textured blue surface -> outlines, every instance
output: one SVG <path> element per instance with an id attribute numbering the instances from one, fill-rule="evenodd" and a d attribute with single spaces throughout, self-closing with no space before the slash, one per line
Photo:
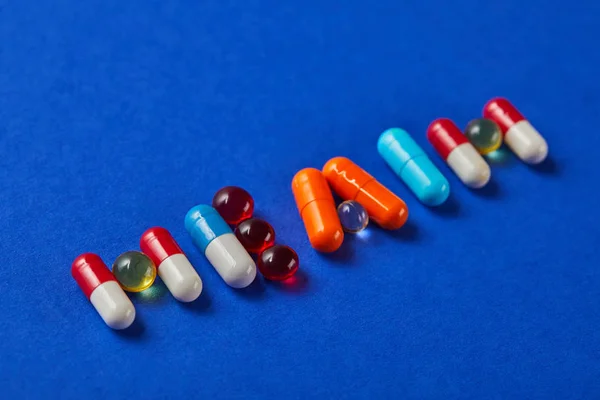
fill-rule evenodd
<path id="1" fill-rule="evenodd" d="M 428 206 L 437 206 L 443 203 L 448 199 L 450 192 L 449 182 L 425 153 L 423 149 L 418 145 L 409 133 L 399 128 L 390 128 L 382 133 L 377 142 L 377 150 L 388 165 L 422 203 Z"/>
<path id="2" fill-rule="evenodd" d="M 599 2 L 504 1 L 212 0 L 200 1 L 0 0 L 0 255 L 0 380 L 3 398 L 308 398 L 571 399 L 600 397 L 600 225 L 598 171 L 600 89 Z M 118 334 L 105 327 L 69 275 L 70 262 L 81 252 L 94 251 L 110 263 L 123 251 L 135 249 L 144 230 L 157 224 L 169 228 L 202 276 L 206 293 L 190 306 L 177 303 L 160 283 L 148 293 L 133 296 L 139 318 L 133 330 Z M 302 271 L 293 285 L 259 283 L 242 292 L 228 288 L 189 239 L 181 220 L 192 205 L 209 202 L 216 190 L 230 184 L 243 186 L 254 195 L 257 212 L 274 225 L 279 243 L 290 245 L 299 253 Z M 337 255 L 321 256 L 310 249 L 289 188 L 293 174 L 302 167 L 319 166 L 334 155 L 348 156 L 405 199 L 410 209 L 409 224 L 398 232 L 385 232 L 371 225 L 363 235 L 348 238 Z M 461 126 L 480 114 L 484 102 L 497 94 L 511 99 L 549 141 L 551 159 L 540 167 L 527 167 L 510 154 L 493 164 L 492 184 L 476 192 L 464 188 L 426 142 L 425 129 L 434 118 L 449 116 Z M 385 164 L 375 149 L 378 134 L 392 125 L 409 130 L 450 181 L 453 194 L 441 209 L 422 207 Z"/>

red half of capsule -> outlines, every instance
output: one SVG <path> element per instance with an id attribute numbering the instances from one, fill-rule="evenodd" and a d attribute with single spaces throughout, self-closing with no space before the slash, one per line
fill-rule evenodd
<path id="1" fill-rule="evenodd" d="M 73 263 L 71 269 L 71 274 L 87 298 L 89 299 L 93 291 L 102 284 L 109 281 L 116 281 L 116 279 L 112 273 L 98 255 L 91 253 L 85 253 L 76 258 Z"/>
<path id="2" fill-rule="evenodd" d="M 444 160 L 446 160 L 451 152 L 460 145 L 469 142 L 465 136 L 456 125 L 454 122 L 446 118 L 441 118 L 432 122 L 427 129 L 427 138 L 432 145 Z"/>
<path id="3" fill-rule="evenodd" d="M 151 258 L 155 265 L 159 268 L 162 262 L 169 257 L 175 254 L 183 254 L 183 252 L 170 233 L 165 229 L 161 227 L 153 227 L 144 232 L 140 240 L 140 248 L 142 252 Z"/>
<path id="4" fill-rule="evenodd" d="M 506 99 L 502 98 L 494 98 L 486 103 L 483 110 L 483 117 L 492 120 L 498 124 L 504 135 L 515 124 L 525 119 L 523 115 Z"/>

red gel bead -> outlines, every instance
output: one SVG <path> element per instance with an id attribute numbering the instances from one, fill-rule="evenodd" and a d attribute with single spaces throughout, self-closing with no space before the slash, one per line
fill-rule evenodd
<path id="1" fill-rule="evenodd" d="M 254 208 L 254 201 L 250 194 L 245 190 L 239 187 L 233 186 L 228 186 L 219 190 L 213 197 L 212 205 L 229 225 L 234 225 L 252 216 Z"/>
<path id="2" fill-rule="evenodd" d="M 257 266 L 259 270 L 266 279 L 277 281 L 282 281 L 294 275 L 298 269 L 299 265 L 299 260 L 295 251 L 289 247 L 284 245 L 277 245 L 267 248 L 258 255 Z"/>
<path id="3" fill-rule="evenodd" d="M 258 218 L 250 218 L 241 222 L 235 229 L 235 235 L 247 251 L 251 253 L 259 253 L 263 250 L 273 245 L 275 240 L 275 233 L 273 227 L 267 222 Z"/>

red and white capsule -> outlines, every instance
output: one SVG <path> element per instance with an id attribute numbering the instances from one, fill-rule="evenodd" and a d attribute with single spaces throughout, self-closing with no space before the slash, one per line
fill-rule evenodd
<path id="1" fill-rule="evenodd" d="M 494 98 L 485 105 L 483 111 L 483 117 L 492 120 L 498 124 L 504 135 L 504 141 L 521 160 L 529 164 L 537 164 L 542 162 L 547 157 L 548 151 L 548 146 L 545 140 L 541 135 L 508 100 L 501 98 Z"/>
<path id="2" fill-rule="evenodd" d="M 181 302 L 190 302 L 196 300 L 202 292 L 203 284 L 198 274 L 172 236 L 166 229 L 159 227 L 153 227 L 144 232 L 140 240 L 140 247 L 143 253 L 150 257 L 157 267 L 158 274 L 174 297 Z"/>
<path id="3" fill-rule="evenodd" d="M 128 327 L 133 323 L 136 314 L 134 306 L 119 284 L 114 276 L 98 255 L 91 253 L 87 253 L 81 255 L 75 259 L 72 265 L 71 273 L 83 292 L 108 326 L 114 329 L 124 329 Z"/>
<path id="4" fill-rule="evenodd" d="M 486 185 L 490 179 L 491 175 L 491 170 L 487 163 L 475 148 L 462 133 L 458 127 L 449 119 L 445 118 L 441 118 L 432 122 L 427 129 L 427 138 L 436 150 L 465 185 L 472 188 L 480 188 Z"/>

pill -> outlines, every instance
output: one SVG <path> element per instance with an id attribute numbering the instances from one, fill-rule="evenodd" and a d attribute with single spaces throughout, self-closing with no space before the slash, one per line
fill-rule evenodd
<path id="1" fill-rule="evenodd" d="M 198 298 L 201 293 L 203 286 L 202 282 L 198 274 L 170 233 L 165 229 L 161 227 L 152 227 L 142 234 L 140 241 L 140 248 L 157 266 L 158 274 L 174 297 L 181 302 L 191 302 Z"/>
<path id="2" fill-rule="evenodd" d="M 251 284 L 256 276 L 256 265 L 251 257 L 233 233 L 227 223 L 215 209 L 207 205 L 199 205 L 190 209 L 185 217 L 185 226 L 195 245 L 204 253 L 208 260 L 225 282 L 233 288 L 244 288 Z"/>
<path id="3" fill-rule="evenodd" d="M 337 210 L 342 227 L 346 233 L 358 233 L 364 230 L 368 226 L 369 220 L 368 214 L 364 207 L 356 201 L 352 200 L 346 200 L 338 205 Z"/>
<path id="4" fill-rule="evenodd" d="M 240 242 L 249 253 L 259 254 L 263 250 L 273 245 L 275 240 L 275 232 L 272 226 L 267 221 L 257 218 L 244 219 L 240 224 L 238 224 L 234 232 Z"/>
<path id="5" fill-rule="evenodd" d="M 79 255 L 74 261 L 71 268 L 71 274 L 85 295 L 90 301 L 101 317 L 108 326 L 118 330 L 127 328 L 133 323 L 136 314 L 134 306 L 119 284 L 116 279 L 98 255 L 91 253 Z"/>
<path id="6" fill-rule="evenodd" d="M 229 225 L 235 225 L 252 216 L 254 209 L 254 201 L 251 195 L 243 188 L 235 186 L 228 186 L 217 191 L 212 200 L 212 205 Z"/>
<path id="7" fill-rule="evenodd" d="M 392 128 L 383 132 L 380 136 L 377 144 L 378 152 L 392 169 L 405 183 L 422 203 L 429 206 L 436 206 L 441 204 L 448 198 L 450 191 L 449 183 L 420 147 L 407 132 L 399 128 Z"/>
<path id="8" fill-rule="evenodd" d="M 275 245 L 265 249 L 258 254 L 257 266 L 262 275 L 268 280 L 277 281 L 282 281 L 291 277 L 297 272 L 299 265 L 299 260 L 296 252 L 288 246 L 282 245 Z"/>
<path id="9" fill-rule="evenodd" d="M 489 119 L 483 118 L 478 118 L 469 122 L 464 132 L 466 138 L 476 149 L 480 154 L 485 155 L 495 151 L 502 145 L 503 137 L 502 132 L 497 123 Z"/>
<path id="10" fill-rule="evenodd" d="M 146 255 L 137 251 L 127 251 L 119 256 L 113 264 L 112 269 L 113 274 L 123 289 L 129 292 L 140 292 L 147 289 L 154 283 L 156 276 L 156 266 L 152 260 Z"/>
<path id="11" fill-rule="evenodd" d="M 332 189 L 344 200 L 354 200 L 363 206 L 372 220 L 383 228 L 392 230 L 397 229 L 404 225 L 408 217 L 408 210 L 404 201 L 397 196 L 363 169 L 346 157 L 336 157 L 329 160 L 323 168 L 323 173 Z"/>
<path id="12" fill-rule="evenodd" d="M 450 120 L 445 118 L 441 118 L 432 122 L 429 126 L 427 132 L 427 138 L 439 154 L 465 185 L 472 188 L 480 188 L 486 185 L 490 178 L 491 174 L 490 167 L 476 149 L 461 132 L 459 128 Z"/>
<path id="13" fill-rule="evenodd" d="M 333 196 L 325 178 L 319 170 L 312 168 L 306 168 L 297 172 L 292 181 L 292 189 L 298 210 L 304 223 L 305 229 L 312 247 L 318 251 L 323 252 L 332 252 L 337 250 L 343 242 L 344 236 L 342 227 L 338 217 Z"/>
<path id="14" fill-rule="evenodd" d="M 498 124 L 504 135 L 504 141 L 519 158 L 526 163 L 531 164 L 536 164 L 540 163 L 547 157 L 548 151 L 548 146 L 545 140 L 541 135 L 523 116 L 509 101 L 503 98 L 494 98 L 485 105 L 483 111 L 484 118 L 490 119 Z"/>

